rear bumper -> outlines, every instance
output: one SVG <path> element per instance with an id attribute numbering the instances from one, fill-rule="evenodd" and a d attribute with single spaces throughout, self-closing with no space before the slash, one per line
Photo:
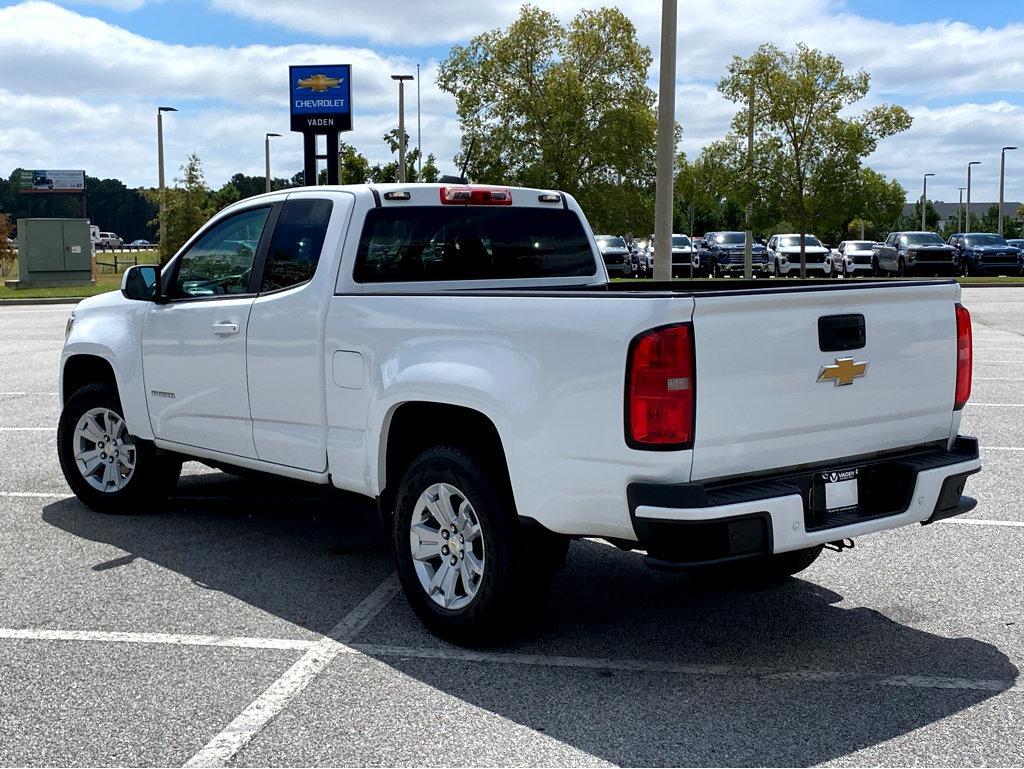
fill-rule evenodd
<path id="1" fill-rule="evenodd" d="M 644 483 L 629 484 L 627 491 L 631 521 L 639 544 L 657 561 L 692 566 L 768 555 L 801 549 L 915 523 L 926 524 L 971 510 L 975 503 L 962 495 L 967 477 L 981 470 L 977 439 L 961 435 L 950 450 L 934 448 L 917 449 L 868 460 L 856 459 L 831 461 L 826 464 L 753 479 L 734 479 L 708 484 L 695 483 L 672 485 Z M 821 471 L 860 467 L 859 493 L 861 504 L 857 511 L 827 514 L 815 508 L 813 493 L 814 479 Z"/>

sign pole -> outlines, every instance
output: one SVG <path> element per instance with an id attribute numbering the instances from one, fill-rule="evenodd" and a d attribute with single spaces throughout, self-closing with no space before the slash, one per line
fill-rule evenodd
<path id="1" fill-rule="evenodd" d="M 327 181 L 328 185 L 339 185 L 339 132 L 334 131 L 326 133 L 326 159 Z"/>
<path id="2" fill-rule="evenodd" d="M 304 182 L 305 186 L 314 186 L 317 184 L 316 163 L 316 133 L 303 133 L 304 151 Z"/>

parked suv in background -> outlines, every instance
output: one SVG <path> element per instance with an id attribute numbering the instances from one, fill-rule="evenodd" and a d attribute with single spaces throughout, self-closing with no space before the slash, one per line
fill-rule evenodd
<path id="1" fill-rule="evenodd" d="M 110 232 L 103 232 L 101 231 L 96 245 L 103 247 L 116 247 L 120 248 L 124 245 L 123 240 L 116 233 Z"/>
<path id="2" fill-rule="evenodd" d="M 836 249 L 840 257 L 840 268 L 844 277 L 854 277 L 859 273 L 865 275 L 873 275 L 872 259 L 874 242 L 866 240 L 852 240 L 841 242 Z"/>
<path id="3" fill-rule="evenodd" d="M 874 263 L 877 269 L 899 276 L 929 274 L 956 274 L 960 271 L 955 249 L 944 242 L 938 234 L 928 231 L 891 232 L 883 244 L 877 244 L 873 249 Z"/>
<path id="4" fill-rule="evenodd" d="M 732 274 L 744 275 L 745 233 L 736 231 L 706 233 L 704 237 L 705 245 L 698 255 L 700 269 L 716 277 Z M 765 247 L 755 241 L 752 246 L 752 267 L 755 274 L 767 275 L 768 270 L 768 256 Z"/>
<path id="5" fill-rule="evenodd" d="M 609 275 L 613 277 L 629 277 L 632 273 L 631 255 L 625 241 L 621 236 L 601 235 L 595 235 L 597 245 L 604 261 Z"/>
<path id="6" fill-rule="evenodd" d="M 961 272 L 966 275 L 996 274 L 1015 275 L 1019 273 L 1021 268 L 1021 250 L 1007 242 L 1002 236 L 992 233 L 970 233 L 951 236 L 949 244 L 955 249 Z"/>
<path id="7" fill-rule="evenodd" d="M 794 273 L 799 277 L 801 264 L 800 234 L 776 234 L 768 241 L 769 271 L 780 277 Z M 806 234 L 804 240 L 805 266 L 808 274 L 818 273 L 828 278 L 832 273 L 832 263 L 830 251 L 814 235 Z"/>

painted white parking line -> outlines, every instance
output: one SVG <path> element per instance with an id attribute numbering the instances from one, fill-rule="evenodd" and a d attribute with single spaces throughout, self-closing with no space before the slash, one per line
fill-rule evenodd
<path id="1" fill-rule="evenodd" d="M 972 377 L 973 381 L 1011 381 L 1024 382 L 1024 378 L 1018 377 Z"/>
<path id="2" fill-rule="evenodd" d="M 1008 521 L 988 519 L 979 519 L 955 517 L 938 521 L 941 523 L 964 524 L 980 526 L 992 526 L 1009 527 L 1024 528 L 1024 521 Z"/>
<path id="3" fill-rule="evenodd" d="M 70 496 L 70 492 L 58 493 L 32 492 L 16 492 L 0 491 L 0 497 L 19 498 L 65 498 Z"/>
<path id="4" fill-rule="evenodd" d="M 969 406 L 982 407 L 1024 407 L 1024 403 L 981 403 L 969 401 L 967 405 Z"/>
<path id="5" fill-rule="evenodd" d="M 44 629 L 12 629 L 0 628 L 0 639 L 14 640 L 91 642 L 192 646 L 305 651 L 315 645 L 318 641 L 295 639 L 216 636 L 138 632 L 54 630 Z"/>
<path id="6" fill-rule="evenodd" d="M 1024 447 L 1016 447 L 994 446 L 984 446 L 979 449 L 981 451 L 1006 451 L 1015 452 L 1024 451 Z"/>
<path id="7" fill-rule="evenodd" d="M 1024 685 L 1008 679 L 974 679 L 913 675 L 895 675 L 841 671 L 817 670 L 785 670 L 724 665 L 701 665 L 628 659 L 591 658 L 508 653 L 494 653 L 454 648 L 422 648 L 367 644 L 353 644 L 346 649 L 351 653 L 359 653 L 374 657 L 421 659 L 599 670 L 737 678 L 782 681 L 871 685 L 928 689 L 956 689 L 1024 693 Z"/>
<path id="8" fill-rule="evenodd" d="M 59 392 L 53 391 L 9 391 L 7 392 L 0 392 L 0 397 L 9 396 L 57 396 Z"/>
<path id="9" fill-rule="evenodd" d="M 41 432 L 46 431 L 51 432 L 55 432 L 57 428 L 55 427 L 0 427 L 0 432 Z"/>
<path id="10" fill-rule="evenodd" d="M 223 767 L 297 696 L 340 654 L 351 650 L 346 644 L 376 616 L 398 592 L 399 586 L 396 574 L 392 574 L 335 626 L 327 636 L 308 649 L 298 661 L 273 683 L 241 713 L 186 763 L 185 767 Z"/>

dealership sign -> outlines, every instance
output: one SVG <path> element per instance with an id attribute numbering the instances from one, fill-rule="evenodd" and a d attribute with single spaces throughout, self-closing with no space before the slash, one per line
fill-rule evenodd
<path id="1" fill-rule="evenodd" d="M 352 130 L 350 65 L 318 65 L 314 66 L 289 66 L 290 84 L 289 90 L 290 98 L 291 130 L 307 133 L 325 134 Z"/>
<path id="2" fill-rule="evenodd" d="M 85 172 L 81 170 L 20 170 L 19 192 L 44 193 L 85 193 Z"/>

